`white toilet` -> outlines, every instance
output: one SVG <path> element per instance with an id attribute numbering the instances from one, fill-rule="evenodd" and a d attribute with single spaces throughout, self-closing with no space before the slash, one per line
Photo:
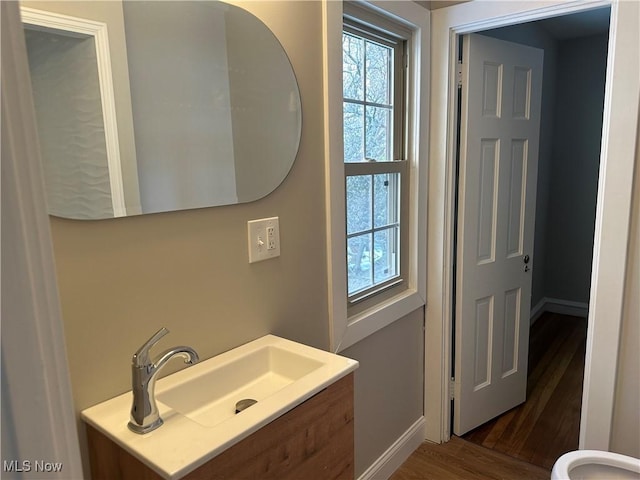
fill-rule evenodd
<path id="1" fill-rule="evenodd" d="M 553 467 L 551 475 L 551 480 L 628 480 L 640 480 L 640 459 L 610 452 L 594 450 L 579 450 L 566 453 L 557 460 Z"/>

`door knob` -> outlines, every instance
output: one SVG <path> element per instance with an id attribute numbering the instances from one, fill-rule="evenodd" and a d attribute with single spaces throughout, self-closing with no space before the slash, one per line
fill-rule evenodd
<path id="1" fill-rule="evenodd" d="M 523 261 L 525 265 L 524 267 L 524 271 L 527 272 L 530 270 L 529 264 L 530 260 L 530 256 L 529 255 L 525 255 L 523 258 Z"/>

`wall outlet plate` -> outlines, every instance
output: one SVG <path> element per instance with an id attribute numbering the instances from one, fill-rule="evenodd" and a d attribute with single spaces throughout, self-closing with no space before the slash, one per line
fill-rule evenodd
<path id="1" fill-rule="evenodd" d="M 279 217 L 271 217 L 269 218 L 248 221 L 248 241 L 249 263 L 253 263 L 280 256 Z"/>

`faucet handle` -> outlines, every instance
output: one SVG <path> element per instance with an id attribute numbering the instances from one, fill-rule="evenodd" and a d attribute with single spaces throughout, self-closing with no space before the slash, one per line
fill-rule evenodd
<path id="1" fill-rule="evenodd" d="M 162 327 L 135 352 L 132 359 L 133 366 L 138 367 L 143 367 L 152 364 L 149 354 L 150 349 L 164 336 L 170 332 L 166 327 Z"/>

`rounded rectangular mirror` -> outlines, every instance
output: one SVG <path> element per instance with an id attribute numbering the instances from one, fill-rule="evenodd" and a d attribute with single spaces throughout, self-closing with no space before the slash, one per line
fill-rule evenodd
<path id="1" fill-rule="evenodd" d="M 237 6 L 210 1 L 22 2 L 22 11 L 50 215 L 76 219 L 98 219 L 250 202 L 268 195 L 285 179 L 296 157 L 301 133 L 301 100 L 291 63 L 276 37 L 257 17 Z M 91 11 L 94 3 L 110 9 L 109 15 Z M 69 14 L 69 10 L 92 13 L 83 17 Z M 120 43 L 108 40 L 112 35 L 121 35 Z M 122 45 L 121 51 L 113 51 L 113 45 Z M 31 8 L 34 3 L 47 9 Z"/>

